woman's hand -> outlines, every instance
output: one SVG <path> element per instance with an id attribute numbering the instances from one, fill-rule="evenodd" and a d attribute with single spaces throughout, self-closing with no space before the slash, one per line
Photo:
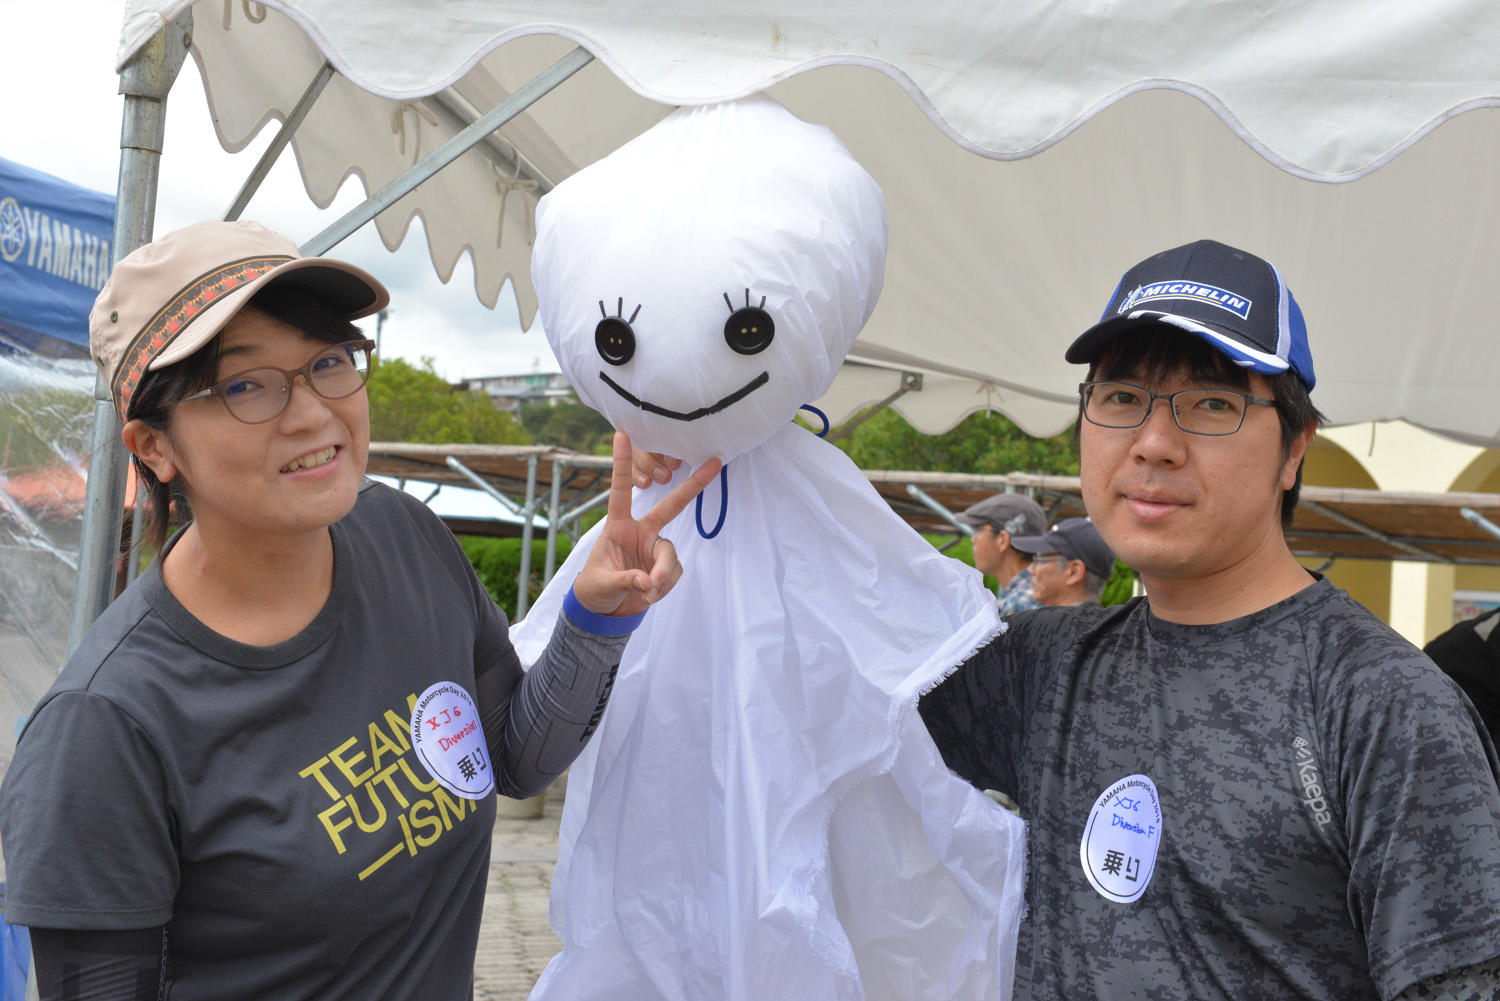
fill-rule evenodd
<path id="1" fill-rule="evenodd" d="M 608 510 L 602 531 L 573 586 L 574 595 L 583 606 L 598 615 L 635 616 L 666 595 L 681 577 L 682 569 L 672 543 L 658 534 L 718 473 L 722 465 L 718 459 L 710 459 L 638 521 L 632 516 L 632 447 L 624 431 L 616 431 L 613 444 L 613 467 Z M 680 466 L 681 460 L 669 460 Z"/>
<path id="2" fill-rule="evenodd" d="M 632 464 L 635 485 L 642 489 L 649 487 L 653 481 L 664 484 L 670 481 L 673 472 L 682 466 L 682 460 L 670 457 L 660 453 L 645 451 L 634 451 L 632 457 Z"/>

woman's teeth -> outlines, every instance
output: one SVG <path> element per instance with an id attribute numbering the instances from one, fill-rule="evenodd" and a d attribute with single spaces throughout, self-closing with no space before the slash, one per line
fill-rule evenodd
<path id="1" fill-rule="evenodd" d="M 282 468 L 281 472 L 292 472 L 301 469 L 309 469 L 331 461 L 337 453 L 337 448 L 331 446 L 322 450 L 305 455 L 294 460 Z"/>

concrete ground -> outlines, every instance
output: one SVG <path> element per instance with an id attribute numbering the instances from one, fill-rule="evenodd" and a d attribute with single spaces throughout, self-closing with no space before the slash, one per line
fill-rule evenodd
<path id="1" fill-rule="evenodd" d="M 562 782 L 547 792 L 543 817 L 522 819 L 506 817 L 504 800 L 495 825 L 490 872 L 475 969 L 475 1001 L 525 1001 L 548 961 L 562 948 L 546 922 L 550 884 L 556 860 L 558 830 L 563 802 Z"/>

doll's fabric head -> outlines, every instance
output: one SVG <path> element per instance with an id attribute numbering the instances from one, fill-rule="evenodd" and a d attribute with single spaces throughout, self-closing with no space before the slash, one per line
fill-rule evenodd
<path id="1" fill-rule="evenodd" d="M 560 184 L 539 203 L 532 271 L 542 325 L 566 376 L 583 401 L 630 434 L 635 446 L 697 462 L 716 455 L 726 461 L 761 444 L 794 416 L 798 407 L 823 395 L 876 302 L 883 280 L 887 233 L 883 197 L 877 184 L 828 129 L 803 122 L 770 98 L 758 97 L 728 104 L 679 109 L 636 139 Z"/>

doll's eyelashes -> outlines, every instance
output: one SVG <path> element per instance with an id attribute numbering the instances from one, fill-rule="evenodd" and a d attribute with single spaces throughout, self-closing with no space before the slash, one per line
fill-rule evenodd
<path id="1" fill-rule="evenodd" d="M 642 308 L 638 304 L 628 321 L 623 316 L 623 297 L 617 301 L 617 314 L 611 317 L 606 311 L 603 300 L 598 301 L 602 318 L 596 326 L 595 343 L 599 355 L 609 364 L 618 366 L 627 363 L 634 356 L 636 341 L 631 324 Z"/>
<path id="2" fill-rule="evenodd" d="M 736 309 L 726 292 L 723 297 L 731 313 L 724 326 L 724 337 L 729 347 L 737 353 L 745 355 L 757 354 L 769 346 L 774 336 L 774 323 L 771 316 L 763 309 L 767 297 L 761 297 L 759 306 L 751 306 L 750 293 L 747 287 L 745 291 L 745 305 Z"/>

